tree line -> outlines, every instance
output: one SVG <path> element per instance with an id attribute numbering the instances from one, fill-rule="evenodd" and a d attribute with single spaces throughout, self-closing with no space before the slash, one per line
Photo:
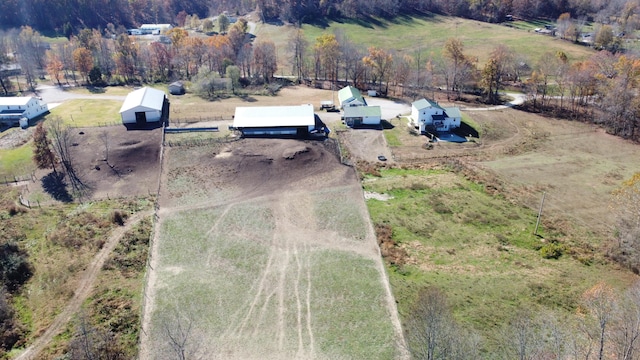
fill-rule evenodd
<path id="1" fill-rule="evenodd" d="M 0 73 L 0 92 L 6 95 L 15 91 L 34 90 L 37 82 L 47 75 L 56 84 L 69 83 L 94 85 L 154 83 L 181 80 L 192 81 L 192 91 L 210 98 L 221 92 L 236 92 L 245 85 L 270 83 L 282 63 L 290 64 L 289 72 L 300 82 L 330 81 L 335 88 L 350 85 L 363 89 L 377 89 L 381 94 L 414 99 L 433 96 L 438 89 L 445 90 L 450 99 L 459 99 L 465 94 L 473 94 L 488 103 L 501 103 L 500 93 L 507 87 L 523 91 L 529 99 L 522 109 L 591 122 L 601 125 L 613 134 L 636 141 L 640 140 L 640 103 L 635 96 L 640 85 L 640 57 L 630 52 L 620 53 L 603 50 L 582 61 L 574 61 L 562 52 L 545 52 L 536 62 L 502 44 L 492 49 L 485 65 L 465 53 L 464 43 L 456 38 L 446 39 L 441 55 L 425 57 L 419 52 L 401 54 L 374 46 L 368 48 L 356 43 L 340 32 L 322 34 L 311 42 L 299 28 L 288 39 L 288 48 L 279 53 L 273 41 L 250 38 L 247 20 L 240 18 L 223 34 L 201 36 L 180 28 L 173 28 L 166 33 L 167 42 L 139 42 L 124 33 L 118 35 L 84 28 L 68 42 L 46 48 L 39 33 L 30 27 L 0 34 L 0 66 L 19 62 L 28 89 L 23 89 L 20 81 L 5 72 Z M 561 14 L 558 23 L 570 21 L 569 25 L 579 22 Z M 562 26 L 563 34 L 571 34 L 571 26 Z M 194 23 L 194 16 L 185 19 Z M 604 50 L 608 43 L 601 42 Z"/>
<path id="2" fill-rule="evenodd" d="M 284 1 L 268 0 L 117 0 L 77 0 L 57 1 L 35 0 L 5 0 L 0 3 L 0 28 L 8 29 L 29 26 L 42 32 L 62 34 L 69 36 L 85 28 L 104 29 L 108 27 L 130 27 L 145 23 L 168 23 L 180 25 L 180 20 L 186 14 L 193 14 L 203 18 L 225 11 L 237 14 L 244 14 L 256 10 L 263 20 L 271 21 L 278 20 L 293 23 L 314 23 L 339 18 L 361 19 L 371 17 L 391 17 L 418 12 L 430 12 L 492 22 L 503 22 L 508 14 L 523 19 L 556 19 L 561 13 L 568 12 L 574 16 L 599 20 L 623 14 L 634 7 L 635 2 L 630 0 L 599 1 L 567 0 L 536 1 L 532 0 L 393 0 L 288 0 Z"/>
<path id="3" fill-rule="evenodd" d="M 451 307 L 445 294 L 437 288 L 431 287 L 421 290 L 405 321 L 405 338 L 409 349 L 414 359 L 427 360 L 450 359 L 475 359 L 487 357 L 486 346 L 491 340 L 494 349 L 489 358 L 531 360 L 554 359 L 622 359 L 626 360 L 637 359 L 640 355 L 640 283 L 636 283 L 624 291 L 617 291 L 606 283 L 598 283 L 584 292 L 578 301 L 572 315 L 567 316 L 552 312 L 545 312 L 533 307 L 521 307 L 513 313 L 510 320 L 504 324 L 499 324 L 493 339 L 485 339 L 459 321 L 454 318 Z"/>

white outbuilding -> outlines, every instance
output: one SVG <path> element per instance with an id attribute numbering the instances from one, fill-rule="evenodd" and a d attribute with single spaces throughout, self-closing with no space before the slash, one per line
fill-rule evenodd
<path id="1" fill-rule="evenodd" d="M 31 121 L 39 116 L 48 112 L 48 106 L 36 97 L 0 97 L 0 126 L 16 126 L 27 127 Z"/>
<path id="2" fill-rule="evenodd" d="M 271 136 L 278 137 L 284 136 L 289 137 L 306 137 L 310 134 L 327 130 L 325 126 L 316 114 L 315 116 L 313 105 L 308 104 L 297 106 L 274 106 L 252 107 L 236 107 L 233 124 L 233 128 L 240 131 L 244 137 L 256 137 L 258 136 L 267 137 Z"/>
<path id="3" fill-rule="evenodd" d="M 379 127 L 381 124 L 381 110 L 380 106 L 353 106 L 349 107 L 344 107 L 344 121 L 346 125 L 353 128 L 362 127 Z"/>
<path id="4" fill-rule="evenodd" d="M 151 123 L 159 124 L 168 117 L 168 102 L 164 91 L 148 87 L 144 87 L 128 94 L 120 110 L 120 112 L 123 124 L 128 125 L 145 126 Z"/>
<path id="5" fill-rule="evenodd" d="M 352 86 L 348 86 L 343 88 L 338 91 L 338 98 L 340 103 L 340 107 L 344 109 L 344 108 L 356 106 L 366 106 L 367 104 L 360 91 L 356 88 Z"/>

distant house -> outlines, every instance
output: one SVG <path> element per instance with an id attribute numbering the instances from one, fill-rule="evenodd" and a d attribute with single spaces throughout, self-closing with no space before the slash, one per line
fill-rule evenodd
<path id="1" fill-rule="evenodd" d="M 21 74 L 22 72 L 21 65 L 17 63 L 10 63 L 8 64 L 4 64 L 0 65 L 0 75 L 5 77 L 12 76 L 16 76 Z"/>
<path id="2" fill-rule="evenodd" d="M 180 81 L 178 81 L 171 83 L 168 87 L 169 93 L 172 95 L 181 95 L 185 94 L 185 90 L 184 83 Z"/>
<path id="3" fill-rule="evenodd" d="M 344 121 L 346 125 L 353 128 L 360 127 L 379 127 L 381 123 L 381 110 L 380 106 L 349 106 L 344 108 Z"/>
<path id="4" fill-rule="evenodd" d="M 168 119 L 169 108 L 169 104 L 164 91 L 148 87 L 144 87 L 128 94 L 120 110 L 122 121 L 126 126 L 138 126 L 143 127 L 151 123 L 159 125 Z"/>
<path id="5" fill-rule="evenodd" d="M 312 105 L 301 105 L 299 106 L 274 106 L 252 107 L 237 107 L 234 116 L 233 128 L 240 131 L 244 137 L 296 137 L 303 138 L 309 136 L 309 134 L 318 132 L 327 134 L 328 130 L 317 115 L 314 114 L 314 109 Z"/>
<path id="6" fill-rule="evenodd" d="M 413 103 L 412 104 L 411 120 L 415 128 L 420 130 L 421 133 L 425 133 L 433 131 L 440 132 L 445 132 L 460 127 L 461 121 L 461 111 L 456 107 L 443 108 L 434 101 L 425 99 L 424 98 Z"/>
<path id="7" fill-rule="evenodd" d="M 358 89 L 352 86 L 348 86 L 338 91 L 338 97 L 341 108 L 345 109 L 343 108 L 354 106 L 366 106 L 367 104 L 363 97 Z"/>
<path id="8" fill-rule="evenodd" d="M 48 108 L 47 104 L 42 103 L 40 99 L 35 97 L 0 97 L 0 126 L 20 126 L 24 128 L 28 127 L 31 121 L 39 116 L 48 112 Z"/>

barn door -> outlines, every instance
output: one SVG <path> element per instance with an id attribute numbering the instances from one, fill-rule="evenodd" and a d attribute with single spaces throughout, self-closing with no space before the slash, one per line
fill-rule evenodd
<path id="1" fill-rule="evenodd" d="M 144 112 L 136 112 L 135 114 L 136 120 L 136 124 L 138 125 L 142 125 L 146 124 L 146 113 Z"/>

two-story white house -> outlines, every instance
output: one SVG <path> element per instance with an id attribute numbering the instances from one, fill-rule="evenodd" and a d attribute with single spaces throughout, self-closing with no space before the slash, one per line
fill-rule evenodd
<path id="1" fill-rule="evenodd" d="M 20 126 L 24 128 L 28 127 L 31 121 L 39 116 L 48 112 L 48 108 L 47 104 L 42 102 L 38 97 L 0 97 L 0 126 Z"/>
<path id="2" fill-rule="evenodd" d="M 445 108 L 440 106 L 437 102 L 423 98 L 412 103 L 411 121 L 414 127 L 420 131 L 420 133 L 425 133 L 433 131 L 440 132 L 446 132 L 461 126 L 461 113 L 458 107 L 449 107 Z"/>

